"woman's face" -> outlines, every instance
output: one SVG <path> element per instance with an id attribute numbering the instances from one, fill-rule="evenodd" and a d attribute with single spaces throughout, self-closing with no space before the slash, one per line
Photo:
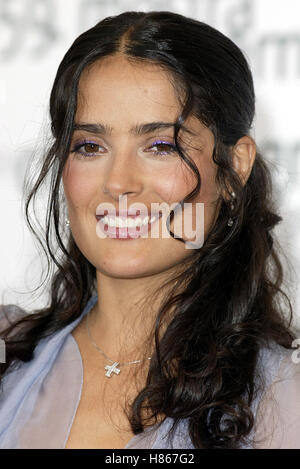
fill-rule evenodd
<path id="1" fill-rule="evenodd" d="M 175 123 L 181 108 L 167 72 L 152 64 L 131 63 L 122 55 L 107 57 L 95 63 L 82 74 L 79 86 L 79 96 L 75 122 L 76 126 L 89 125 L 98 125 L 98 129 L 90 127 L 74 130 L 69 156 L 63 172 L 63 181 L 72 235 L 83 255 L 96 267 L 97 271 L 112 277 L 123 278 L 144 277 L 170 271 L 188 258 L 195 255 L 197 251 L 187 248 L 185 244 L 169 236 L 162 235 L 164 217 L 155 222 L 159 228 L 159 236 L 148 235 L 126 240 L 108 236 L 100 238 L 96 210 L 104 203 L 109 203 L 117 210 L 121 209 L 119 195 L 126 193 L 128 211 L 132 204 L 141 203 L 149 212 L 155 203 L 170 207 L 184 198 L 197 185 L 195 176 L 172 147 L 174 128 L 165 126 L 154 129 L 146 123 Z M 185 123 L 186 129 L 194 134 L 180 131 L 180 143 L 197 166 L 201 177 L 201 189 L 197 198 L 193 200 L 194 209 L 185 212 L 194 220 L 190 229 L 201 231 L 201 223 L 196 222 L 196 203 L 204 203 L 204 238 L 215 219 L 218 194 L 215 178 L 216 166 L 212 159 L 214 140 L 212 132 L 201 124 L 196 118 L 190 117 Z M 175 226 L 173 220 L 169 228 L 176 234 Z M 182 238 L 193 241 L 193 237 L 185 236 L 183 231 Z"/>

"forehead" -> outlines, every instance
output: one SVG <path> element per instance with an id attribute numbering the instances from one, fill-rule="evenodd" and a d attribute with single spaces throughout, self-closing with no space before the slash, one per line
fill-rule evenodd
<path id="1" fill-rule="evenodd" d="M 77 111 L 81 118 L 88 119 L 97 118 L 99 114 L 108 116 L 113 119 L 124 117 L 128 119 L 141 117 L 143 121 L 155 117 L 170 119 L 170 117 L 175 119 L 181 108 L 172 81 L 170 74 L 159 66 L 154 64 L 129 61 L 126 57 L 117 55 L 103 58 L 91 65 L 83 71 L 79 84 L 78 102 Z"/>

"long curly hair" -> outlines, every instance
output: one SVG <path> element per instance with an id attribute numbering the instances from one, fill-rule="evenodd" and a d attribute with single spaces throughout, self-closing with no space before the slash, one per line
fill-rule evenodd
<path id="1" fill-rule="evenodd" d="M 182 419 L 188 419 L 188 432 L 195 448 L 237 448 L 246 441 L 255 422 L 251 408 L 256 392 L 255 373 L 260 347 L 274 342 L 290 349 L 293 338 L 291 301 L 282 288 L 283 269 L 279 254 L 280 246 L 271 230 L 282 220 L 273 203 L 271 170 L 258 150 L 249 179 L 244 185 L 233 168 L 231 151 L 238 139 L 250 132 L 255 112 L 255 98 L 252 75 L 244 54 L 231 40 L 209 25 L 181 15 L 165 11 L 145 12 L 128 11 L 119 15 L 105 18 L 75 40 L 60 63 L 51 92 L 50 109 L 52 139 L 36 179 L 26 184 L 25 212 L 28 225 L 38 240 L 48 260 L 45 282 L 50 279 L 49 304 L 11 325 L 1 334 L 6 341 L 6 363 L 0 365 L 2 376 L 17 364 L 32 360 L 36 346 L 41 339 L 58 331 L 79 317 L 89 298 L 96 290 L 96 268 L 82 255 L 71 234 L 64 231 L 65 206 L 62 190 L 62 172 L 69 153 L 77 102 L 79 78 L 85 68 L 101 58 L 121 52 L 131 61 L 154 63 L 166 70 L 182 104 L 182 109 L 174 127 L 174 139 L 179 155 L 197 177 L 196 187 L 183 201 L 188 201 L 198 194 L 201 186 L 201 177 L 193 162 L 180 146 L 178 134 L 187 117 L 192 114 L 213 132 L 215 143 L 212 157 L 217 167 L 217 183 L 221 189 L 218 216 L 200 249 L 195 250 L 192 261 L 177 277 L 176 285 L 185 285 L 181 292 L 174 287 L 157 312 L 154 335 L 155 349 L 144 388 L 136 396 L 128 416 L 133 432 L 137 434 L 143 431 L 150 421 L 162 414 L 173 419 L 173 431 Z M 40 238 L 30 207 L 35 204 L 37 194 L 43 191 L 49 176 L 47 191 L 48 199 L 44 233 Z M 162 327 L 172 306 L 172 314 L 162 334 Z M 233 210 L 230 204 L 231 190 L 236 194 Z M 233 225 L 228 227 L 228 217 L 233 219 Z"/>

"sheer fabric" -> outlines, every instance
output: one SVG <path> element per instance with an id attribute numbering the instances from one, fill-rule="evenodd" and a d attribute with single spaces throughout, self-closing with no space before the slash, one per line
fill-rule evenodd
<path id="1" fill-rule="evenodd" d="M 300 449 L 300 362 L 296 355 L 295 351 L 287 350 L 278 346 L 278 351 L 264 351 L 264 359 L 262 364 L 268 383 L 262 397 L 257 404 L 255 431 L 255 436 L 256 442 L 253 448 L 260 449 Z"/>
<path id="2" fill-rule="evenodd" d="M 33 360 L 27 363 L 23 363 L 16 369 L 6 373 L 2 381 L 0 393 L 0 449 L 61 449 L 65 447 L 80 400 L 83 381 L 83 369 L 81 355 L 76 342 L 71 333 L 78 323 L 97 302 L 97 295 L 91 297 L 80 317 L 62 330 L 48 338 L 42 339 L 36 347 Z M 256 417 L 255 426 L 250 436 L 255 439 L 256 443 L 242 446 L 242 448 L 300 448 L 300 365 L 292 360 L 292 351 L 276 345 L 261 348 L 257 369 L 262 377 L 261 390 L 253 403 L 252 409 Z M 167 418 L 161 426 L 154 426 L 133 437 L 125 448 L 154 448 L 191 449 L 193 446 L 188 434 L 188 422 L 184 419 L 177 428 L 172 439 L 168 433 L 172 425 L 172 418 Z M 4 329 L 8 319 L 13 322 L 23 311 L 12 305 L 0 307 L 0 330 Z"/>

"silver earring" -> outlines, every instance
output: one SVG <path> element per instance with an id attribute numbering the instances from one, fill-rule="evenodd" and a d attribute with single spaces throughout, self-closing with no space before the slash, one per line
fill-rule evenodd
<path id="1" fill-rule="evenodd" d="M 66 218 L 65 220 L 65 224 L 68 228 L 70 226 L 70 222 L 68 218 Z"/>
<path id="2" fill-rule="evenodd" d="M 234 208 L 234 200 L 236 196 L 237 195 L 233 192 L 231 192 L 232 200 L 230 206 L 232 211 Z M 230 228 L 232 226 L 234 222 L 231 216 L 228 220 L 227 224 Z"/>

